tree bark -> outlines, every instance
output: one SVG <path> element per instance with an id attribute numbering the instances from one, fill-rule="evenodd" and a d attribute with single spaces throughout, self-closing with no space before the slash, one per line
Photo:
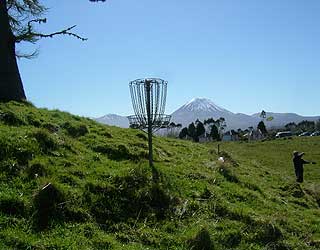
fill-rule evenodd
<path id="1" fill-rule="evenodd" d="M 15 51 L 15 37 L 11 29 L 8 16 L 6 0 L 0 0 L 0 101 L 9 101 L 13 100 L 20 101 L 25 100 L 26 98 L 23 86 L 18 67 Z"/>

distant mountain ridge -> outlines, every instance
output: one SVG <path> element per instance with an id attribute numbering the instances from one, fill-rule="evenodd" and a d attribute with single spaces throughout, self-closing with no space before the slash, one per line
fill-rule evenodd
<path id="1" fill-rule="evenodd" d="M 129 122 L 126 116 L 122 116 L 115 114 L 107 114 L 107 115 L 97 118 L 93 119 L 100 123 L 105 124 L 112 126 L 116 126 L 124 128 L 128 128 L 129 126 Z"/>
<path id="2" fill-rule="evenodd" d="M 237 128 L 245 129 L 251 126 L 256 127 L 261 120 L 260 113 L 257 113 L 250 115 L 239 113 L 234 113 L 216 104 L 208 98 L 194 98 L 183 105 L 171 114 L 172 116 L 171 121 L 177 123 L 181 123 L 184 127 L 198 119 L 202 121 L 209 118 L 218 119 L 221 117 L 225 118 L 228 130 L 231 129 L 239 129 Z M 320 119 L 320 116 L 303 116 L 293 113 L 281 113 L 267 112 L 267 117 L 273 117 L 273 121 L 266 121 L 265 123 L 267 127 L 282 127 L 288 123 L 293 122 L 298 123 L 304 120 L 314 121 Z M 94 120 L 105 124 L 127 128 L 129 127 L 129 123 L 127 117 L 113 114 L 110 114 L 96 119 Z"/>

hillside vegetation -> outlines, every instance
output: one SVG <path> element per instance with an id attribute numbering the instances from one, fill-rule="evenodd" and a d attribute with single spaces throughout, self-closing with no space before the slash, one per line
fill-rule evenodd
<path id="1" fill-rule="evenodd" d="M 158 180 L 153 180 L 147 159 L 147 137 L 142 131 L 105 126 L 93 121 L 56 110 L 37 109 L 29 103 L 12 103 L 0 104 L 0 249 L 133 249 L 191 249 L 195 250 L 218 249 L 320 249 L 320 165 L 306 166 L 305 183 L 296 185 L 290 156 L 293 150 L 307 151 L 305 158 L 320 162 L 320 138 L 304 138 L 248 143 L 221 143 L 222 154 L 226 162 L 218 162 L 217 143 L 200 144 L 179 140 L 154 137 L 155 165 L 159 176 Z"/>

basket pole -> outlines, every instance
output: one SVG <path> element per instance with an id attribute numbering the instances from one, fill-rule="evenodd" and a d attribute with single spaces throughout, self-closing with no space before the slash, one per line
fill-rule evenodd
<path id="1" fill-rule="evenodd" d="M 152 140 L 152 127 L 151 112 L 150 101 L 151 103 L 150 97 L 151 99 L 151 85 L 150 87 L 151 82 L 150 80 L 146 80 L 146 106 L 147 114 L 148 132 L 148 139 L 149 157 L 149 166 L 152 167 L 153 167 L 153 163 Z"/>

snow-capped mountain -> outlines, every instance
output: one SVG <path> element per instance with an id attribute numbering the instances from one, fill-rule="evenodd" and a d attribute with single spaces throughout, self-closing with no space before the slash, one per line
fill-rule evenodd
<path id="1" fill-rule="evenodd" d="M 93 119 L 100 123 L 107 124 L 107 125 L 116 126 L 124 128 L 128 128 L 129 126 L 129 122 L 127 117 L 114 114 L 108 114 L 99 118 Z"/>
<path id="2" fill-rule="evenodd" d="M 174 113 L 183 111 L 184 112 L 203 112 L 222 113 L 226 113 L 233 114 L 233 113 L 217 105 L 209 99 L 205 98 L 194 98 L 188 102 L 181 107 L 176 111 Z"/>
<path id="3" fill-rule="evenodd" d="M 184 127 L 197 120 L 203 121 L 209 118 L 218 119 L 221 117 L 225 118 L 227 130 L 240 128 L 245 129 L 251 126 L 256 127 L 261 120 L 260 113 L 250 115 L 239 113 L 234 113 L 218 105 L 206 98 L 194 98 L 172 113 L 171 121 L 182 124 Z M 267 117 L 273 117 L 273 121 L 265 121 L 266 127 L 282 127 L 291 122 L 299 123 L 304 120 L 316 121 L 320 119 L 320 116 L 307 117 L 292 113 L 277 113 L 267 112 Z M 129 127 L 129 123 L 127 117 L 113 114 L 110 114 L 96 119 L 94 120 L 105 124 L 127 128 Z"/>
<path id="4" fill-rule="evenodd" d="M 225 118 L 228 129 L 241 128 L 247 128 L 247 125 L 256 123 L 257 118 L 243 114 L 235 114 L 230 111 L 223 108 L 217 105 L 209 99 L 205 98 L 195 98 L 185 104 L 176 111 L 172 113 L 172 121 L 176 123 L 181 123 L 184 127 L 198 119 L 202 121 L 209 118 L 218 119 L 221 117 Z"/>
<path id="5" fill-rule="evenodd" d="M 237 128 L 245 129 L 251 126 L 256 127 L 261 120 L 260 113 L 257 113 L 252 115 L 248 115 L 240 113 L 233 113 L 217 105 L 210 100 L 206 98 L 195 98 L 185 104 L 176 111 L 172 113 L 172 121 L 176 123 L 180 123 L 184 126 L 188 126 L 192 122 L 196 121 L 198 118 L 201 122 L 209 118 L 218 119 L 221 117 L 225 118 L 227 129 L 239 129 Z M 298 123 L 304 120 L 308 120 L 313 121 L 320 119 L 320 116 L 310 117 L 306 117 L 291 113 L 275 113 L 267 112 L 267 117 L 273 117 L 273 121 L 266 121 L 265 123 L 267 127 L 281 127 L 285 125 L 290 122 Z"/>

